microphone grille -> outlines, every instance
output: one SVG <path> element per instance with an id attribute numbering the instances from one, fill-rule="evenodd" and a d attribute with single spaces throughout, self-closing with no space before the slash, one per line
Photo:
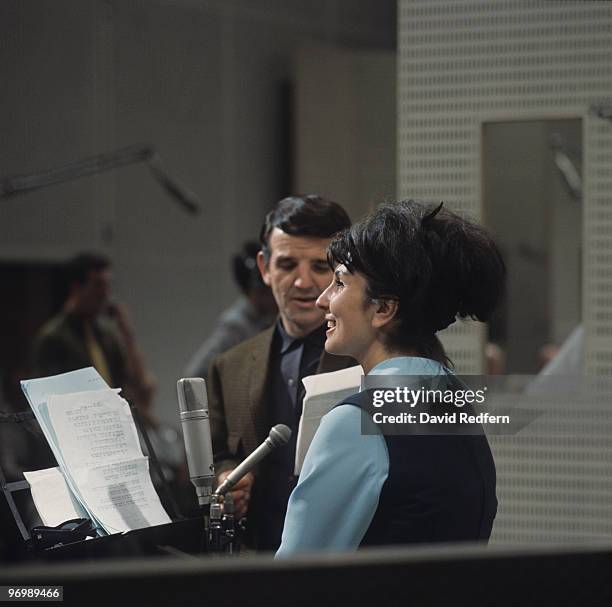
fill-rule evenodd
<path id="1" fill-rule="evenodd" d="M 180 412 L 190 412 L 208 409 L 208 403 L 205 379 L 199 378 L 182 378 L 177 381 L 177 387 L 179 406 Z"/>
<path id="2" fill-rule="evenodd" d="M 275 447 L 281 446 L 287 444 L 291 437 L 292 432 L 290 428 L 283 424 L 277 424 L 270 430 L 269 437 Z"/>

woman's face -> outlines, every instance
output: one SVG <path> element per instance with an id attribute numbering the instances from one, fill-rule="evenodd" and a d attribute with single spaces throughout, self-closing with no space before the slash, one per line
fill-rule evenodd
<path id="1" fill-rule="evenodd" d="M 316 305 L 324 311 L 327 324 L 325 350 L 332 354 L 353 356 L 356 360 L 361 361 L 374 341 L 377 334 L 372 324 L 376 306 L 366 297 L 366 279 L 358 273 L 349 273 L 344 265 L 339 265 L 335 270 L 332 282 L 317 300 Z"/>

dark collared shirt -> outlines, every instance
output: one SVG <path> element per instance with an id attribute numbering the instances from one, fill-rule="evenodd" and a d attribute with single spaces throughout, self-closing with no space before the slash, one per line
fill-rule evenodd
<path id="1" fill-rule="evenodd" d="M 288 445 L 277 449 L 269 456 L 266 466 L 262 469 L 260 478 L 256 484 L 261 495 L 258 502 L 261 506 L 261 511 L 257 513 L 258 524 L 257 545 L 260 550 L 276 550 L 280 544 L 281 535 L 289 496 L 295 485 L 297 480 L 293 473 L 299 420 L 302 412 L 302 402 L 304 395 L 303 378 L 316 372 L 324 348 L 326 328 L 324 324 L 304 338 L 294 338 L 288 335 L 279 318 L 277 322 L 271 350 L 270 372 L 271 382 L 268 396 L 270 404 L 270 414 L 269 425 L 285 424 L 292 429 L 292 436 Z"/>
<path id="2" fill-rule="evenodd" d="M 288 396 L 297 415 L 298 422 L 301 415 L 302 402 L 304 394 L 304 388 L 302 384 L 302 379 L 315 373 L 324 347 L 326 326 L 323 325 L 304 338 L 295 338 L 288 335 L 279 318 L 276 328 L 275 341 L 279 341 L 278 346 L 273 345 L 273 352 L 277 357 L 273 362 L 275 370 L 280 372 L 275 374 L 276 384 L 274 393 L 278 401 Z"/>

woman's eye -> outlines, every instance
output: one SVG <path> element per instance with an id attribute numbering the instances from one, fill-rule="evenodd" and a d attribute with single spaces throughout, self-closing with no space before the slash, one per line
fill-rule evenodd
<path id="1" fill-rule="evenodd" d="M 337 279 L 335 279 L 334 282 L 337 287 L 343 287 L 344 285 L 345 284 L 341 281 Z"/>

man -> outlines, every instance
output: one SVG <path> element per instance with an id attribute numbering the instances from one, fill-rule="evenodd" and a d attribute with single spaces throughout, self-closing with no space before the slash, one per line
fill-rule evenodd
<path id="1" fill-rule="evenodd" d="M 124 306 L 109 303 L 112 276 L 110 261 L 104 256 L 93 253 L 81 253 L 69 261 L 66 268 L 67 296 L 61 311 L 41 328 L 34 344 L 33 359 L 33 371 L 36 376 L 49 376 L 93 365 L 111 387 L 121 387 L 138 408 L 147 422 L 150 415 L 150 407 L 154 389 L 154 382 L 146 369 Z"/>
<path id="2" fill-rule="evenodd" d="M 136 407 L 170 487 L 183 510 L 189 510 L 193 501 L 193 493 L 188 481 L 187 469 L 182 441 L 174 429 L 164 425 L 153 412 L 155 381 L 145 366 L 143 356 L 137 344 L 125 306 L 110 301 L 112 275 L 110 261 L 104 256 L 94 253 L 81 253 L 68 262 L 66 269 L 67 296 L 61 311 L 41 328 L 34 344 L 33 369 L 35 376 L 48 376 L 93 366 L 111 388 L 122 388 L 122 395 Z"/>
<path id="3" fill-rule="evenodd" d="M 216 321 L 214 330 L 192 357 L 185 372 L 185 377 L 201 377 L 206 379 L 210 364 L 214 358 L 238 344 L 256 335 L 273 324 L 277 314 L 277 307 L 270 288 L 264 282 L 257 266 L 257 255 L 260 250 L 259 243 L 249 241 L 244 244 L 241 252 L 235 255 L 232 260 L 233 273 L 236 284 L 240 287 L 242 294 Z"/>
<path id="4" fill-rule="evenodd" d="M 248 474 L 233 491 L 237 515 L 249 514 L 249 543 L 260 550 L 276 550 L 279 545 L 288 498 L 295 484 L 293 472 L 297 430 L 303 397 L 302 378 L 315 373 L 333 371 L 356 364 L 351 358 L 326 354 L 324 350 L 325 334 L 324 314 L 314 303 L 331 281 L 332 273 L 327 262 L 326 249 L 333 235 L 351 224 L 348 215 L 339 205 L 315 195 L 282 199 L 267 216 L 260 234 L 262 250 L 258 255 L 257 263 L 265 284 L 270 286 L 279 310 L 279 317 L 274 326 L 223 354 L 212 363 L 209 372 L 209 403 L 216 470 L 219 482 L 266 438 L 271 426 L 282 422 L 293 429 L 290 444 L 276 450 L 258 468 L 255 474 Z"/>

